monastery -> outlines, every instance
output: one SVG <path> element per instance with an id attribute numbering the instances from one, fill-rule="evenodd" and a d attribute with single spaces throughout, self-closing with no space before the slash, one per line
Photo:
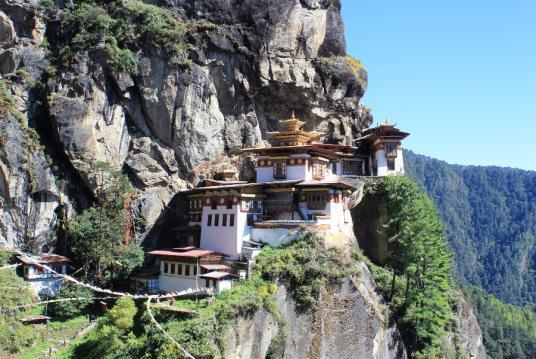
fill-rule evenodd
<path id="1" fill-rule="evenodd" d="M 160 270 L 134 276 L 133 288 L 142 291 L 171 291 L 202 287 L 213 288 L 216 294 L 231 287 L 233 281 L 246 275 L 251 269 L 252 260 L 259 252 L 262 244 L 279 246 L 293 240 L 293 234 L 303 228 L 323 231 L 327 235 L 341 235 L 351 222 L 350 210 L 353 200 L 364 184 L 358 178 L 365 176 L 382 176 L 404 173 L 404 167 L 401 143 L 409 134 L 398 130 L 394 125 L 387 122 L 363 131 L 354 146 L 320 143 L 321 132 L 303 130 L 304 123 L 293 115 L 290 119 L 279 121 L 284 130 L 268 133 L 276 139 L 273 147 L 242 149 L 243 153 L 256 157 L 256 182 L 235 181 L 233 171 L 220 173 L 222 180 L 205 180 L 204 185 L 185 192 L 189 202 L 189 225 L 176 248 L 148 252 L 155 258 Z"/>

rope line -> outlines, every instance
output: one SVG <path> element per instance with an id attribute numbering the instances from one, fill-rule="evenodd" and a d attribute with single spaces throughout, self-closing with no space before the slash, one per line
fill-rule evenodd
<path id="1" fill-rule="evenodd" d="M 93 297 L 89 298 L 85 297 L 69 298 L 55 299 L 44 301 L 33 303 L 21 305 L 13 307 L 1 308 L 0 306 L 0 312 L 4 312 L 13 311 L 19 309 L 33 307 L 43 304 L 71 301 L 92 300 L 102 300 L 117 299 L 117 297 L 115 296 L 112 296 L 108 297 Z"/>
<path id="2" fill-rule="evenodd" d="M 147 300 L 146 305 L 147 311 L 152 322 L 166 337 L 167 338 L 178 347 L 187 358 L 192 359 L 196 359 L 187 351 L 169 334 L 156 320 L 153 315 L 150 307 L 152 298 L 150 296 Z"/>
<path id="3" fill-rule="evenodd" d="M 134 294 L 123 292 L 112 291 L 112 290 L 102 288 L 80 281 L 69 275 L 65 274 L 59 273 L 45 264 L 39 263 L 37 257 L 30 254 L 21 253 L 25 258 L 27 260 L 46 269 L 60 277 L 79 286 L 83 286 L 92 290 L 95 292 L 122 297 L 130 297 L 134 299 L 146 299 L 150 298 L 157 299 L 166 299 L 190 295 L 207 293 L 209 292 L 208 288 L 197 289 L 189 288 L 182 291 L 170 292 L 166 294 L 159 295 L 143 294 Z"/>

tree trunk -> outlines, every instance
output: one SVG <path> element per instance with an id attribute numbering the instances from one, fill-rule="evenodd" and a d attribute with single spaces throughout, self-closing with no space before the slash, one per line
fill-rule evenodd
<path id="1" fill-rule="evenodd" d="M 393 274 L 392 278 L 391 289 L 389 299 L 388 301 L 391 302 L 394 296 L 395 287 L 396 279 L 396 274 L 395 270 L 393 270 Z"/>

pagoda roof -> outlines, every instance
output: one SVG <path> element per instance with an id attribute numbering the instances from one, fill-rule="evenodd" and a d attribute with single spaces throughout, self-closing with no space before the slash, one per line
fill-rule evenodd
<path id="1" fill-rule="evenodd" d="M 400 131 L 397 127 L 396 129 L 396 124 L 392 124 L 387 122 L 379 125 L 378 126 L 369 128 L 363 131 L 362 134 L 363 137 L 368 136 L 373 140 L 374 140 L 380 137 L 390 137 L 398 139 L 403 139 L 409 136 L 410 134 L 406 132 Z"/>

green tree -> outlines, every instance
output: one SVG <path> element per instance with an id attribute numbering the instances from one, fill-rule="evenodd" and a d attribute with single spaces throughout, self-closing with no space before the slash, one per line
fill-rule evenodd
<path id="1" fill-rule="evenodd" d="M 0 266 L 8 265 L 10 262 L 11 256 L 12 256 L 10 252 L 9 252 L 2 246 L 0 246 Z"/>
<path id="2" fill-rule="evenodd" d="M 449 291 L 452 285 L 451 270 L 451 256 L 441 223 L 434 205 L 428 196 L 422 192 L 414 181 L 405 176 L 388 176 L 379 183 L 379 190 L 386 195 L 389 220 L 382 229 L 388 238 L 389 248 L 386 266 L 392 273 L 391 283 L 388 295 L 388 299 L 394 306 L 406 344 L 416 357 L 434 357 L 439 354 L 446 323 L 452 315 L 448 300 Z M 402 277 L 402 285 L 397 284 L 398 277 Z"/>
<path id="3" fill-rule="evenodd" d="M 92 303 L 91 299 L 85 300 L 57 302 L 50 303 L 48 307 L 48 313 L 54 317 L 57 317 L 63 319 L 67 319 L 72 318 L 81 314 L 85 311 L 88 306 Z M 54 299 L 79 298 L 92 298 L 93 296 L 92 291 L 87 288 L 69 283 L 67 283 L 60 288 Z"/>
<path id="4" fill-rule="evenodd" d="M 35 331 L 30 327 L 24 326 L 16 319 L 25 314 L 25 309 L 11 310 L 11 308 L 32 303 L 32 294 L 28 285 L 24 280 L 17 275 L 14 270 L 9 270 L 5 269 L 0 271 L 0 306 L 9 311 L 0 315 L 0 352 L 16 353 L 23 349 L 32 345 L 36 338 Z"/>
<path id="5" fill-rule="evenodd" d="M 143 344 L 143 339 L 136 337 L 133 332 L 137 310 L 135 303 L 130 297 L 123 297 L 118 299 L 113 308 L 104 316 L 99 321 L 96 330 L 88 342 L 77 348 L 75 356 L 91 359 L 104 358 L 139 358 L 137 351 Z"/>
<path id="6" fill-rule="evenodd" d="M 112 284 L 125 278 L 137 267 L 143 263 L 143 250 L 135 243 L 125 243 L 125 236 L 128 230 L 126 214 L 124 209 L 126 198 L 132 195 L 133 190 L 126 176 L 119 171 L 112 170 L 107 164 L 99 164 L 93 167 L 94 180 L 98 188 L 97 192 L 97 203 L 73 218 L 68 228 L 70 239 L 71 250 L 82 268 L 84 268 L 86 277 L 100 284 Z"/>

